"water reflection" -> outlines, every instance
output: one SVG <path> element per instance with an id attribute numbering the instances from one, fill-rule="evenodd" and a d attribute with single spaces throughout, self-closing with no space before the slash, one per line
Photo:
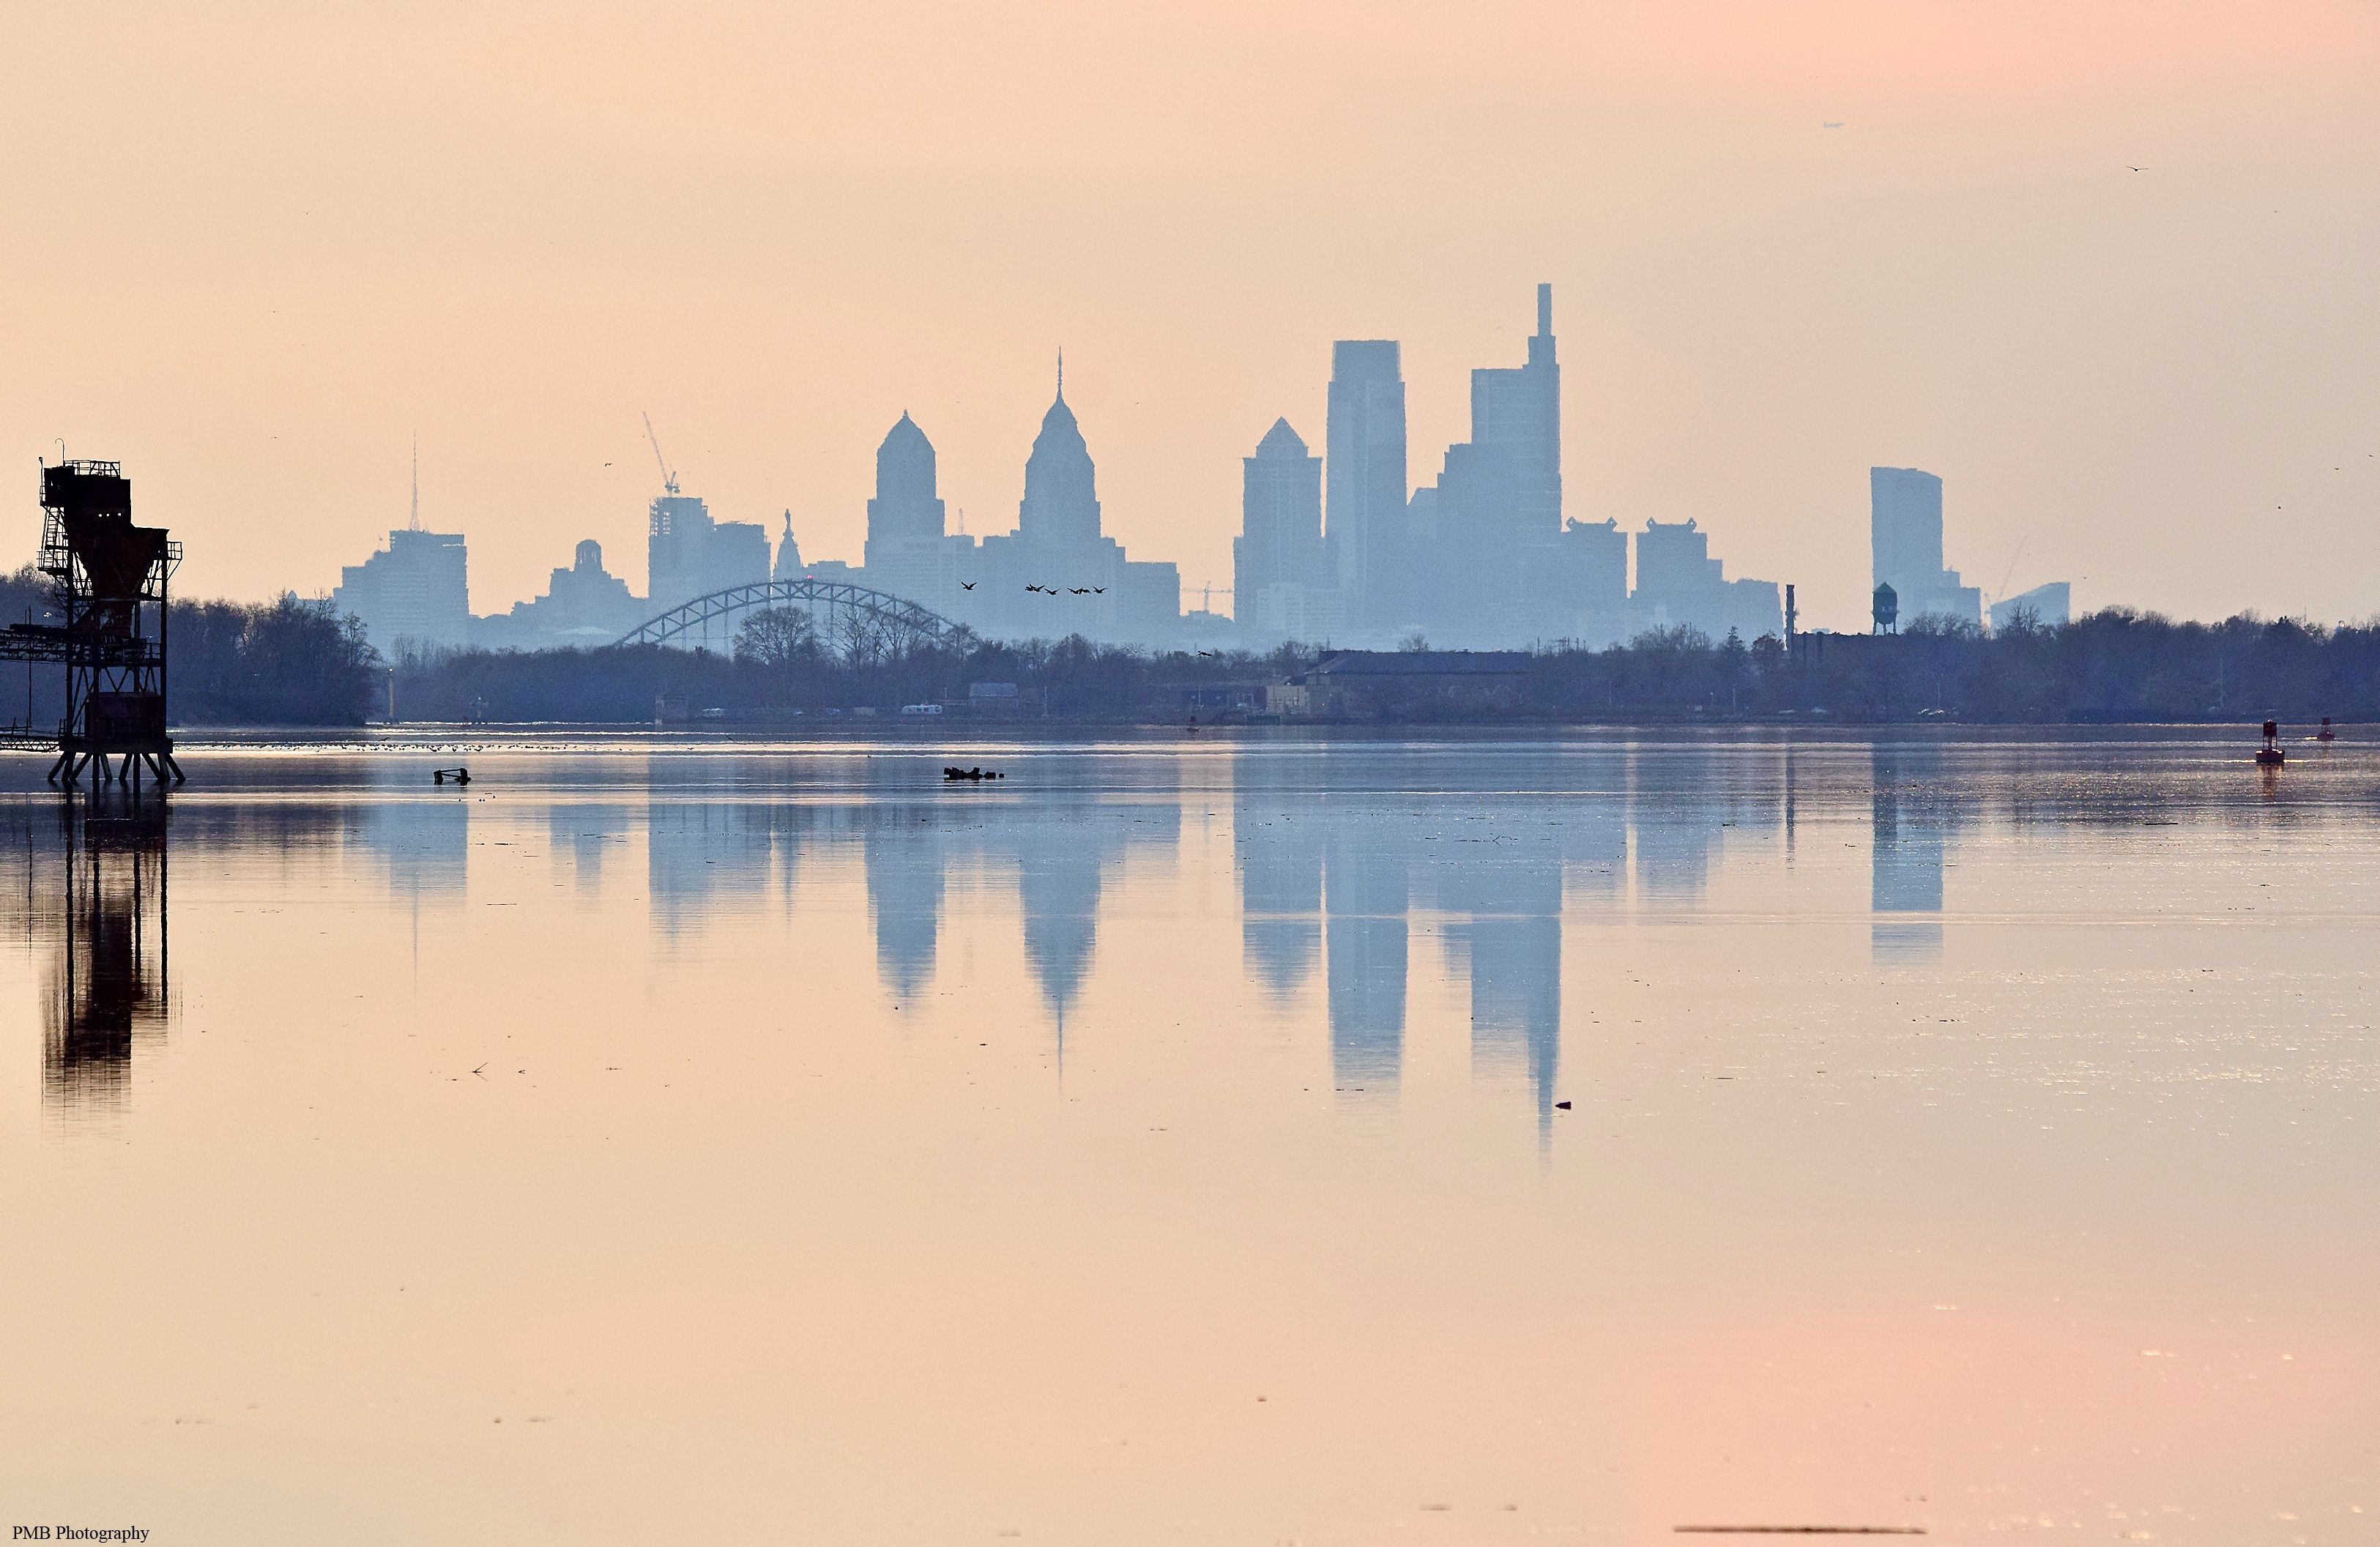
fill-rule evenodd
<path id="1" fill-rule="evenodd" d="M 152 796 L 143 801 L 120 797 L 55 806 L 7 809 L 6 875 L 10 932 L 40 952 L 42 1040 L 42 1078 L 44 1104 L 69 1119 L 107 1115 L 125 1104 L 137 1049 L 161 1037 L 168 1021 L 166 814 L 164 804 Z"/>
<path id="2" fill-rule="evenodd" d="M 1936 745 L 1878 743 L 1870 750 L 1872 788 L 1871 866 L 1872 954 L 1878 966 L 1927 966 L 1939 960 L 1943 944 L 1944 870 L 1950 812 L 1941 792 L 1941 752 Z"/>
<path id="3" fill-rule="evenodd" d="M 471 804 L 467 796 L 384 799 L 355 808 L 347 830 L 350 842 L 380 869 L 390 896 L 417 905 L 424 900 L 460 900 L 465 884 L 470 843 Z"/>
<path id="4" fill-rule="evenodd" d="M 1135 856 L 1180 864 L 1185 767 L 1228 790 L 1241 970 L 1262 1003 L 1289 1014 L 1311 995 L 1335 1090 L 1349 1101 L 1394 1102 L 1433 970 L 1467 1002 L 1470 1070 L 1483 1082 L 1524 1085 L 1542 1126 L 1559 1093 L 1566 1012 L 1589 1009 L 1565 984 L 1565 949 L 1591 937 L 1580 924 L 1620 917 L 1654 924 L 1703 918 L 1713 886 L 1790 870 L 1796 819 L 1866 825 L 1870 953 L 1879 966 L 1926 966 L 1942 955 L 1946 872 L 1961 828 L 1977 821 L 1986 787 L 1929 739 L 1811 747 L 1769 743 L 1578 743 L 1485 757 L 1461 745 L 1246 741 L 1195 766 L 1179 756 L 1135 757 L 1112 778 L 947 792 L 876 765 L 803 784 L 773 767 L 674 776 L 657 762 L 615 777 L 616 799 L 582 781 L 548 803 L 492 788 L 468 795 L 348 785 L 310 801 L 205 802 L 181 812 L 178 840 L 290 864 L 332 840 L 413 916 L 419 951 L 425 906 L 459 906 L 478 864 L 536 850 L 549 885 L 587 911 L 633 900 L 640 843 L 648 929 L 665 957 L 729 919 L 778 919 L 797 929 L 815 907 L 864 906 L 876 980 L 892 1001 L 965 991 L 944 950 L 951 907 L 1014 918 L 1014 945 L 1059 1053 L 1097 967 L 1103 913 Z M 11 812 L 18 932 L 61 949 L 50 1016 L 55 1089 L 96 1091 L 122 1075 L 140 1029 L 164 1025 L 164 830 L 89 823 L 67 830 L 46 804 Z"/>
<path id="5" fill-rule="evenodd" d="M 1246 971 L 1276 1001 L 1291 998 L 1305 985 L 1319 943 L 1334 1086 L 1344 1096 L 1387 1097 L 1397 1090 L 1404 1056 L 1414 938 L 1437 935 L 1446 973 L 1467 983 L 1473 1070 L 1492 1080 L 1515 1072 L 1526 1080 L 1543 1126 L 1552 1113 L 1562 1038 L 1563 921 L 1567 898 L 1609 907 L 1622 896 L 1633 856 L 1638 892 L 1657 907 L 1698 900 L 1731 828 L 1754 833 L 1781 819 L 1781 787 L 1764 766 L 1719 776 L 1708 758 L 1652 750 L 1586 746 L 1564 749 L 1534 788 L 1503 791 L 1484 783 L 1458 748 L 1357 747 L 1313 752 L 1259 745 L 1243 749 L 1234 761 L 1235 855 Z"/>

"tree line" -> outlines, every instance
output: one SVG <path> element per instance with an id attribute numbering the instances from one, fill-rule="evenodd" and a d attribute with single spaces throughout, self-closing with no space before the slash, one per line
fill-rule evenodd
<path id="1" fill-rule="evenodd" d="M 382 658 L 329 603 L 285 597 L 271 603 L 176 602 L 170 621 L 169 715 L 176 724 L 356 726 L 394 712 L 401 720 L 650 723 L 658 718 L 782 723 L 861 710 L 890 716 L 907 704 L 973 705 L 976 683 L 1010 684 L 1016 696 L 990 701 L 995 710 L 1054 719 L 1160 724 L 1229 719 L 1262 706 L 1264 687 L 1310 670 L 1328 649 L 1291 645 L 1270 652 L 1152 652 L 1082 639 L 991 642 L 963 629 L 937 637 L 856 610 L 773 609 L 746 615 L 726 653 L 650 646 L 531 652 L 469 650 Z M 2114 607 L 2054 628 L 2022 621 L 1991 635 L 1926 619 L 1898 636 L 1803 635 L 1790 652 L 1776 637 L 1713 639 L 1692 628 L 1658 629 L 1602 651 L 1560 647 L 1530 653 L 1524 671 L 1485 693 L 1375 685 L 1354 714 L 1382 720 L 1560 722 L 1828 717 L 1854 723 L 1939 718 L 1973 722 L 2081 723 L 2380 719 L 2380 622 L 2338 627 L 2245 614 L 2206 624 Z M 14 683 L 0 676 L 0 719 L 46 729 L 58 719 L 58 672 L 39 669 Z M 0 578 L 0 622 L 53 621 L 47 578 L 29 567 Z"/>
<path id="2" fill-rule="evenodd" d="M 1441 687 L 1370 689 L 1361 715 L 1390 720 L 1575 721 L 1824 716 L 1858 723 L 1939 718 L 1983 722 L 2110 723 L 2380 718 L 2380 623 L 2338 628 L 2242 614 L 2212 625 L 2114 607 L 2055 628 L 2022 621 L 1991 635 L 1928 618 L 1898 636 L 1802 635 L 1790 653 L 1778 638 L 1714 640 L 1694 628 L 1658 629 L 1605 650 L 1561 648 L 1531 652 L 1524 673 L 1492 692 L 1450 694 Z M 1233 718 L 1232 704 L 1260 703 L 1262 686 L 1305 672 L 1329 651 L 1292 645 L 1266 654 L 1151 652 L 1082 639 L 996 643 L 960 630 L 938 639 L 854 614 L 821 625 L 797 608 L 748 614 L 727 654 L 645 647 L 589 652 L 463 653 L 401 663 L 395 676 L 406 718 L 648 721 L 659 716 L 764 720 L 934 703 L 967 707 L 975 683 L 1014 684 L 1014 711 L 1042 718 L 1148 723 Z"/>
<path id="3" fill-rule="evenodd" d="M 259 605 L 216 600 L 173 602 L 168 619 L 167 715 L 176 724 L 359 726 L 380 704 L 385 670 L 354 618 L 334 613 L 329 603 L 288 597 Z M 53 732 L 63 711 L 63 674 L 55 667 L 36 667 L 9 680 L 0 673 L 0 720 Z M 52 604 L 52 580 L 29 565 L 0 577 L 0 627 L 13 622 L 57 623 L 63 621 Z"/>

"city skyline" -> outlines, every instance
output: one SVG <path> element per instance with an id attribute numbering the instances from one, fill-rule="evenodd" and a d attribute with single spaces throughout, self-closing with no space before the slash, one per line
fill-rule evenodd
<path id="1" fill-rule="evenodd" d="M 791 505 L 807 550 L 856 560 L 874 442 L 905 407 L 937 436 L 948 502 L 979 533 L 1015 504 L 1051 350 L 1068 347 L 1070 398 L 1095 434 L 1111 536 L 1181 563 L 1185 588 L 1228 584 L 1242 456 L 1283 415 L 1318 447 L 1332 339 L 1398 338 L 1417 472 L 1466 434 L 1468 369 L 1510 358 L 1513 295 L 1549 279 L 1564 299 L 1564 497 L 1577 518 L 1700 520 L 1743 574 L 1796 578 L 1813 627 L 1861 624 L 1865 467 L 1916 465 L 1960 485 L 1969 584 L 2071 576 L 2100 599 L 2210 618 L 2244 607 L 2331 620 L 2371 612 L 2380 502 L 2380 324 L 2362 304 L 2380 16 L 2346 5 L 2249 12 L 1837 6 L 1791 27 L 1735 6 L 1688 4 L 1641 16 L 1505 6 L 1465 17 L 1081 17 L 1056 9 L 780 17 L 738 9 L 553 26 L 427 6 L 383 19 L 263 12 L 117 30 L 96 16 L 29 15 L 19 43 L 49 63 L 0 109 L 0 131 L 30 149 L 0 217 L 0 309 L 18 368 L 0 388 L 0 457 L 120 455 L 190 547 L 187 592 L 255 598 L 328 582 L 403 519 L 409 432 L 422 433 L 424 521 L 471 532 L 482 607 L 531 596 L 582 537 L 622 561 L 640 544 L 651 469 L 639 409 L 720 518 L 767 524 Z"/>
<path id="2" fill-rule="evenodd" d="M 1232 541 L 1232 605 L 1184 610 L 1180 567 L 1173 560 L 1135 560 L 1106 531 L 1095 456 L 1065 392 L 1063 351 L 1057 354 L 1052 398 L 1026 460 L 1026 487 L 1012 532 L 953 533 L 933 440 L 905 409 L 879 442 L 861 565 L 803 552 L 789 508 L 773 550 L 763 524 L 718 520 L 702 496 L 684 488 L 649 421 L 646 429 L 662 489 L 648 505 L 648 598 L 605 569 L 599 540 L 581 539 L 573 565 L 552 570 L 546 593 L 476 617 L 466 596 L 465 537 L 421 530 L 416 473 L 407 525 L 363 564 L 345 567 L 332 604 L 361 618 L 370 641 L 391 659 L 419 649 L 599 647 L 687 601 L 773 579 L 861 586 L 992 639 L 1083 637 L 1160 650 L 1231 646 L 1261 653 L 1283 644 L 1508 649 L 1516 646 L 1602 648 L 1666 629 L 1718 639 L 1791 641 L 1786 582 L 1729 574 L 1698 519 L 1646 519 L 1640 529 L 1568 515 L 1561 481 L 1562 408 L 1552 284 L 1539 282 L 1523 365 L 1473 368 L 1470 439 L 1448 446 L 1435 481 L 1414 487 L 1398 341 L 1342 339 L 1332 345 L 1323 457 L 1280 417 L 1243 464 L 1242 531 Z M 1988 594 L 1947 565 L 1944 479 L 1924 469 L 1869 468 L 1872 616 L 1886 632 L 1888 590 L 1906 624 L 1926 618 L 1987 631 L 2008 618 L 2063 623 L 2071 613 L 2070 581 Z M 687 644 L 725 650 L 734 617 L 710 620 Z M 1828 590 L 1838 576 L 1797 580 Z"/>

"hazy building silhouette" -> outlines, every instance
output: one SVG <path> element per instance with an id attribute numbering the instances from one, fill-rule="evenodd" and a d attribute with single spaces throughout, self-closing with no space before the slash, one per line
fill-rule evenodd
<path id="1" fill-rule="evenodd" d="M 572 566 L 552 570 L 547 592 L 533 600 L 516 603 L 508 612 L 476 620 L 471 640 L 480 647 L 530 650 L 567 647 L 595 648 L 609 645 L 650 616 L 646 603 L 633 595 L 625 580 L 605 571 L 600 542 L 589 538 L 577 543 Z"/>
<path id="2" fill-rule="evenodd" d="M 962 589 L 961 579 L 971 577 L 976 544 L 968 538 L 948 534 L 944 502 L 939 497 L 936 453 L 928 438 L 905 411 L 883 440 L 878 450 L 876 496 L 868 502 L 863 582 L 871 588 L 910 600 L 945 617 L 961 618 L 972 614 L 971 593 Z M 1096 501 L 1091 503 L 1096 526 Z"/>
<path id="3" fill-rule="evenodd" d="M 1478 368 L 1472 372 L 1470 441 L 1450 447 L 1431 499 L 1413 513 L 1427 528 L 1437 562 L 1415 597 L 1415 614 L 1447 642 L 1466 645 L 1511 645 L 1561 635 L 1573 602 L 1564 592 L 1557 550 L 1562 528 L 1560 372 L 1551 324 L 1551 285 L 1537 286 L 1536 332 L 1527 341 L 1525 363 L 1518 368 Z"/>
<path id="4" fill-rule="evenodd" d="M 1553 613 L 1556 636 L 1596 649 L 1624 641 L 1628 636 L 1628 536 L 1621 530 L 1615 518 L 1597 523 L 1567 521 L 1555 546 L 1550 571 L 1557 579 L 1560 601 Z"/>
<path id="5" fill-rule="evenodd" d="M 969 594 L 978 627 L 1000 636 L 1057 638 L 1075 634 L 1110 642 L 1164 645 L 1181 626 L 1180 573 L 1174 563 L 1131 562 L 1122 545 L 1103 533 L 1095 467 L 1078 421 L 1063 396 L 1062 365 L 1057 392 L 1028 454 L 1017 529 L 1012 535 L 985 538 L 980 545 L 978 589 Z"/>
<path id="6" fill-rule="evenodd" d="M 723 589 L 762 582 L 771 577 L 771 550 L 766 528 L 755 523 L 714 521 L 701 498 L 667 492 L 655 498 L 650 506 L 648 550 L 650 613 L 659 614 L 693 598 Z M 725 634 L 715 633 L 683 639 L 683 644 L 723 650 L 729 643 Z"/>
<path id="7" fill-rule="evenodd" d="M 1945 568 L 1943 484 L 1938 477 L 1917 468 L 1871 467 L 1873 586 L 1889 585 L 1897 598 L 1899 628 L 1904 632 L 1918 618 L 1931 616 L 1980 627 L 1982 615 L 1980 589 L 1963 586 L 1958 572 Z"/>
<path id="8" fill-rule="evenodd" d="M 1415 559 L 1408 541 L 1406 410 L 1398 342 L 1386 340 L 1341 340 L 1333 344 L 1333 370 L 1328 394 L 1326 539 L 1350 626 L 1358 631 L 1393 629 L 1415 611 Z"/>
<path id="9" fill-rule="evenodd" d="M 2036 586 L 1992 604 L 1989 610 L 1992 629 L 1997 634 L 2014 626 L 2022 619 L 2037 627 L 2060 627 L 2070 622 L 2071 612 L 2071 583 L 2053 582 Z"/>
<path id="10" fill-rule="evenodd" d="M 1322 465 L 1284 418 L 1279 418 L 1260 441 L 1255 454 L 1244 459 L 1243 532 L 1233 542 L 1235 617 L 1244 641 L 1259 647 L 1285 640 L 1327 637 L 1309 633 L 1318 618 L 1317 593 L 1329 593 L 1328 611 L 1342 617 L 1322 531 Z"/>
<path id="11" fill-rule="evenodd" d="M 793 526 L 789 508 L 783 514 L 783 532 L 772 561 L 771 579 L 785 581 L 802 578 L 807 572 Z"/>
<path id="12" fill-rule="evenodd" d="M 464 536 L 405 528 L 390 531 L 388 547 L 372 554 L 360 565 L 345 567 L 331 598 L 334 610 L 358 617 L 373 647 L 392 660 L 404 654 L 462 648 L 468 645 L 473 622 L 468 601 L 467 545 Z"/>
<path id="13" fill-rule="evenodd" d="M 1764 635 L 1783 636 L 1781 593 L 1775 582 L 1725 578 L 1723 562 L 1708 555 L 1708 537 L 1693 518 L 1682 523 L 1649 522 L 1636 538 L 1636 587 L 1631 598 L 1632 632 L 1684 626 L 1696 629 L 1717 641 L 1733 631 L 1747 644 Z"/>

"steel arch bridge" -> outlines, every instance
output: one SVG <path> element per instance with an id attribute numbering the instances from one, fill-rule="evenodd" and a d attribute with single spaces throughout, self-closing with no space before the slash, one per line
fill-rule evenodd
<path id="1" fill-rule="evenodd" d="M 708 637 L 712 626 L 746 611 L 793 604 L 825 610 L 821 623 L 828 622 L 840 609 L 867 613 L 939 642 L 959 627 L 949 620 L 911 601 L 851 583 L 802 578 L 761 582 L 722 589 L 692 599 L 659 615 L 614 640 L 614 647 L 665 644 L 693 631 Z"/>

